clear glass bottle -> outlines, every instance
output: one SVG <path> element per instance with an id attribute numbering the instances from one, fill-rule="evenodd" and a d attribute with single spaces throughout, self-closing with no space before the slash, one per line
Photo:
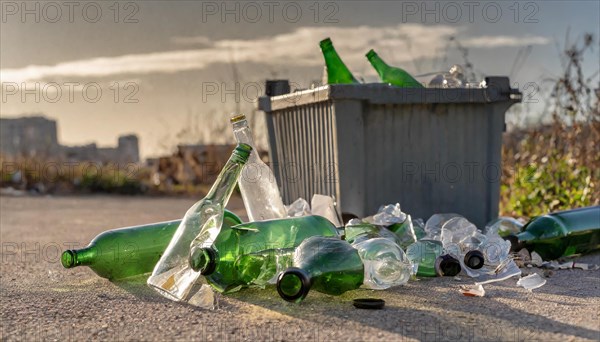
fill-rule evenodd
<path id="1" fill-rule="evenodd" d="M 197 246 L 210 247 L 214 242 L 220 232 L 224 214 L 224 209 L 234 189 L 242 170 L 252 150 L 251 146 L 244 144 L 239 144 L 235 149 L 216 180 L 206 197 L 194 204 L 187 212 L 164 253 L 147 282 L 148 285 L 156 290 L 162 295 L 174 301 L 186 300 L 191 288 L 201 274 L 193 270 L 189 267 L 190 246 L 193 240 Z"/>
<path id="2" fill-rule="evenodd" d="M 238 182 L 245 207 L 250 221 L 256 221 L 283 218 L 287 216 L 287 212 L 283 203 L 277 183 L 272 171 L 269 166 L 262 161 L 255 148 L 251 153 L 247 163 Z M 254 143 L 251 131 L 248 125 L 245 115 L 239 115 L 231 118 L 234 136 L 238 143 L 248 144 L 254 148 Z"/>

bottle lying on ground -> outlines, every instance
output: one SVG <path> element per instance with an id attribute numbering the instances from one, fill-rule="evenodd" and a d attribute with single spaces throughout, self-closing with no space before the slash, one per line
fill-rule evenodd
<path id="1" fill-rule="evenodd" d="M 409 73 L 402 69 L 397 67 L 392 67 L 385 63 L 377 54 L 374 50 L 370 50 L 366 55 L 367 58 L 379 75 L 382 82 L 392 85 L 400 87 L 411 88 L 423 88 L 423 85 L 412 77 Z"/>
<path id="2" fill-rule="evenodd" d="M 435 267 L 437 258 L 441 256 L 443 252 L 443 246 L 441 241 L 424 239 L 416 242 L 407 247 L 406 254 L 408 258 L 417 270 L 416 275 L 426 277 L 434 277 L 437 275 Z"/>
<path id="3" fill-rule="evenodd" d="M 200 272 L 215 289 L 220 292 L 233 292 L 247 285 L 256 285 L 263 286 L 269 283 L 273 283 L 278 272 L 285 270 L 291 263 L 291 258 L 295 248 L 308 238 L 314 236 L 322 236 L 339 238 L 336 227 L 328 220 L 319 216 L 305 216 L 289 218 L 245 223 L 222 230 L 212 246 L 206 247 L 192 242 L 189 262 L 192 269 Z"/>
<path id="4" fill-rule="evenodd" d="M 305 298 L 311 289 L 328 294 L 337 295 L 363 286 L 372 289 L 384 289 L 406 283 L 410 277 L 413 268 L 401 248 L 390 240 L 383 238 L 375 238 L 352 245 L 345 241 L 334 238 L 320 237 L 310 237 L 303 242 L 296 249 L 293 256 L 293 266 L 280 273 L 277 280 L 277 289 L 280 296 L 287 301 L 300 302 Z"/>
<path id="5" fill-rule="evenodd" d="M 358 82 L 344 63 L 336 51 L 330 38 L 326 38 L 320 42 L 320 47 L 326 64 L 327 74 L 327 83 L 330 84 L 358 84 Z"/>
<path id="6" fill-rule="evenodd" d="M 89 266 L 98 276 L 112 280 L 118 280 L 151 272 L 165 250 L 182 220 L 169 221 L 109 230 L 102 233 L 95 237 L 86 248 L 74 250 L 67 250 L 62 253 L 61 260 L 63 267 L 70 268 L 81 266 Z M 238 216 L 225 209 L 223 222 L 223 226 L 232 226 L 242 223 Z"/>
<path id="7" fill-rule="evenodd" d="M 513 252 L 522 248 L 526 248 L 539 254 L 543 260 L 553 260 L 563 256 L 589 252 L 600 249 L 600 206 L 595 206 L 557 212 L 533 218 L 523 228 L 522 232 L 515 235 L 510 235 L 507 239 L 511 241 Z"/>
<path id="8" fill-rule="evenodd" d="M 234 136 L 238 143 L 244 143 L 254 147 L 239 180 L 239 185 L 245 208 L 250 222 L 255 221 L 282 218 L 287 216 L 286 210 L 282 200 L 276 180 L 269 166 L 264 163 L 259 156 L 254 144 L 251 131 L 244 115 L 238 115 L 230 119 L 232 125 Z"/>
<path id="9" fill-rule="evenodd" d="M 224 214 L 224 209 L 237 183 L 243 167 L 247 161 L 252 149 L 248 144 L 239 144 L 235 149 L 219 175 L 206 197 L 195 204 L 187 211 L 167 248 L 148 279 L 147 284 L 169 299 L 178 301 L 186 299 L 192 287 L 201 274 L 191 269 L 188 262 L 190 250 L 190 245 L 194 240 L 197 246 L 210 247 L 214 242 L 220 232 Z"/>

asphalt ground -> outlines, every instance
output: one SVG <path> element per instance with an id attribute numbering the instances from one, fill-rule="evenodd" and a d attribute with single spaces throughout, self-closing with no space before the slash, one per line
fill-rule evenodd
<path id="1" fill-rule="evenodd" d="M 293 304 L 282 301 L 274 288 L 244 290 L 232 295 L 219 296 L 218 309 L 212 311 L 173 302 L 163 298 L 147 287 L 143 279 L 114 283 L 99 277 L 86 267 L 64 269 L 60 264 L 60 252 L 69 246 L 83 247 L 100 232 L 113 228 L 174 219 L 183 215 L 195 199 L 93 196 L 82 197 L 16 197 L 0 196 L 0 238 L 2 246 L 0 281 L 0 340 L 47 341 L 91 340 L 206 341 L 406 341 L 415 340 L 438 341 L 510 341 L 537 340 L 541 341 L 600 340 L 600 271 L 568 270 L 555 271 L 544 286 L 530 292 L 516 285 L 517 278 L 485 286 L 486 297 L 465 297 L 458 292 L 459 285 L 472 282 L 467 278 L 457 281 L 452 278 L 436 278 L 411 281 L 407 285 L 383 291 L 355 290 L 338 297 L 311 292 L 302 304 Z M 361 297 L 382 298 L 387 302 L 384 310 L 359 310 L 352 306 L 352 299 Z M 600 264 L 600 253 L 581 257 L 578 262 Z M 234 198 L 230 203 L 230 209 L 244 216 L 241 200 Z M 531 273 L 537 269 L 523 269 Z"/>

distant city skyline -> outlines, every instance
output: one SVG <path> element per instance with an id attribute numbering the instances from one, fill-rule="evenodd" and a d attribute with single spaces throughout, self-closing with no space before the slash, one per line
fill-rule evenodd
<path id="1" fill-rule="evenodd" d="M 467 59 L 474 65 L 477 78 L 487 75 L 505 75 L 534 101 L 520 105 L 523 111 L 534 113 L 542 108 L 540 91 L 547 85 L 542 80 L 558 76 L 560 68 L 559 50 L 588 33 L 594 34 L 595 48 L 585 63 L 584 71 L 598 82 L 600 3 L 596 1 L 497 2 L 411 2 L 360 1 L 340 2 L 200 2 L 181 1 L 113 2 L 23 2 L 1 1 L 0 78 L 2 85 L 2 118 L 39 113 L 58 121 L 60 142 L 79 145 L 96 141 L 101 145 L 112 145 L 119 135 L 134 133 L 139 136 L 142 158 L 167 153 L 179 143 L 207 142 L 226 143 L 233 141 L 226 117 L 238 109 L 253 116 L 255 98 L 263 93 L 265 79 L 281 78 L 291 80 L 293 88 L 306 88 L 321 80 L 324 64 L 317 42 L 326 37 L 331 37 L 337 50 L 352 71 L 367 82 L 376 82 L 378 78 L 363 55 L 372 47 L 390 64 L 399 66 L 416 75 L 445 70 L 453 64 L 465 64 L 464 51 L 468 51 Z M 256 132 L 261 145 L 266 143 L 261 115 L 254 115 Z M 430 75 L 418 79 L 426 82 Z"/>

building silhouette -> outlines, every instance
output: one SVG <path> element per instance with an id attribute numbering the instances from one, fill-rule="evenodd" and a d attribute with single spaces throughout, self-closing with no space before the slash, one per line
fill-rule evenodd
<path id="1" fill-rule="evenodd" d="M 139 162 L 139 144 L 137 135 L 129 135 L 119 136 L 117 147 L 98 147 L 95 143 L 77 146 L 64 146 L 59 143 L 57 137 L 57 122 L 41 116 L 30 116 L 17 118 L 0 118 L 0 154 L 5 158 L 30 158 L 54 160 L 81 161 L 88 161 L 102 163 L 112 163 L 123 164 Z"/>

